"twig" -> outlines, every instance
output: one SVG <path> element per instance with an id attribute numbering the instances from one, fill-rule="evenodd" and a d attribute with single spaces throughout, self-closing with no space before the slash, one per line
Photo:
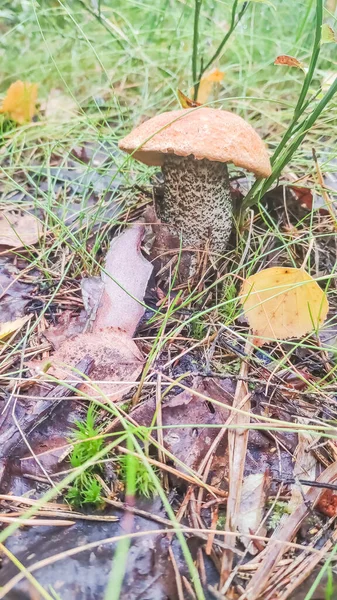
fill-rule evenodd
<path id="1" fill-rule="evenodd" d="M 177 590 L 178 598 L 180 600 L 184 600 L 184 593 L 182 583 L 182 579 L 179 570 L 171 545 L 170 545 L 168 549 L 168 550 L 175 575 L 176 581 Z"/>
<path id="2" fill-rule="evenodd" d="M 174 525 L 170 519 L 157 515 L 135 507 L 131 507 L 119 501 L 112 500 L 108 498 L 104 498 L 105 502 L 113 506 L 118 510 L 124 510 L 132 512 L 136 515 L 167 526 L 171 528 Z M 207 541 L 209 537 L 206 533 L 198 530 L 194 530 L 193 535 L 205 541 Z M 216 538 L 214 540 L 214 544 L 221 548 L 225 548 L 224 542 Z M 236 549 L 236 553 L 238 556 L 242 556 L 242 552 Z M 186 526 L 180 525 L 183 532 Z M 213 532 L 213 533 L 215 537 L 215 532 Z"/>

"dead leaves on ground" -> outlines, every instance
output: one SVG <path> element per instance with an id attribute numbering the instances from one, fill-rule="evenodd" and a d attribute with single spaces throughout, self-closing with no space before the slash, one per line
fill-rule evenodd
<path id="1" fill-rule="evenodd" d="M 101 402 L 120 400 L 134 385 L 141 372 L 144 363 L 142 355 L 134 341 L 121 330 L 110 328 L 96 329 L 94 333 L 82 333 L 65 341 L 53 355 L 41 364 L 34 363 L 35 368 L 43 369 L 50 362 L 51 366 L 48 371 L 48 376 L 52 376 L 59 380 L 72 380 L 74 376 L 74 366 L 87 355 L 94 359 L 94 366 L 90 375 L 90 381 L 80 386 L 82 393 Z"/>
<path id="2" fill-rule="evenodd" d="M 177 92 L 178 98 L 182 107 L 186 109 L 191 108 L 196 108 L 204 104 L 208 103 L 211 98 L 212 94 L 216 88 L 219 83 L 223 80 L 225 74 L 217 68 L 215 68 L 210 71 L 204 74 L 200 81 L 196 100 L 192 100 L 188 97 L 182 92 L 178 88 Z M 191 95 L 195 94 L 194 93 L 194 87 L 191 91 Z"/>
<path id="3" fill-rule="evenodd" d="M 188 109 L 189 108 L 195 108 L 202 105 L 200 103 L 192 100 L 185 95 L 182 91 L 178 89 L 177 92 L 178 98 L 182 108 Z"/>
<path id="4" fill-rule="evenodd" d="M 259 346 L 272 340 L 281 340 L 296 337 L 300 337 L 320 327 L 326 319 L 329 307 L 326 296 L 317 283 L 308 273 L 301 269 L 286 267 L 273 267 L 259 272 L 251 276 L 244 282 L 241 292 L 241 302 L 254 337 L 254 343 Z"/>
<path id="5" fill-rule="evenodd" d="M 37 113 L 38 84 L 17 80 L 10 85 L 1 103 L 0 110 L 4 117 L 13 121 L 20 126 L 31 122 Z M 77 112 L 78 106 L 74 99 L 63 93 L 60 89 L 52 88 L 47 98 L 40 104 L 40 109 L 44 114 L 45 119 L 52 123 L 63 123 L 71 120 Z"/>
<path id="6" fill-rule="evenodd" d="M 105 267 L 102 273 L 102 279 L 104 286 L 100 307 L 95 324 L 96 328 L 109 327 L 120 328 L 130 336 L 134 334 L 137 325 L 144 313 L 142 303 L 145 293 L 147 284 L 152 272 L 153 266 L 143 256 L 140 250 L 140 246 L 143 234 L 143 227 L 135 226 L 129 228 L 120 236 L 112 240 L 110 248 L 106 256 Z"/>
<path id="7" fill-rule="evenodd" d="M 264 473 L 256 473 L 246 476 L 243 481 L 239 511 L 237 517 L 237 527 L 241 534 L 247 534 L 240 537 L 241 541 L 248 550 L 251 555 L 256 555 L 261 549 L 261 547 L 256 547 L 250 537 L 252 533 L 261 536 L 265 536 L 267 532 L 267 527 L 262 523 L 265 510 L 265 506 L 270 484 L 270 477 L 267 471 Z"/>
<path id="8" fill-rule="evenodd" d="M 0 261 L 0 323 L 5 323 L 9 321 L 14 321 L 23 316 L 26 305 L 32 300 L 35 287 L 32 283 L 25 283 L 19 280 L 20 275 L 20 271 L 7 260 L 2 258 Z"/>
<path id="9" fill-rule="evenodd" d="M 81 286 L 86 289 L 87 325 L 88 331 L 74 334 L 80 324 L 75 322 L 69 330 L 69 339 L 62 323 L 52 329 L 52 335 L 47 335 L 49 340 L 61 338 L 58 350 L 46 361 L 30 364 L 41 373 L 45 369 L 47 362 L 52 364 L 47 374 L 61 380 L 72 378 L 74 365 L 87 355 L 93 358 L 95 363 L 91 375 L 91 381 L 81 386 L 81 391 L 91 398 L 96 398 L 100 401 L 117 401 L 132 389 L 143 368 L 143 357 L 132 337 L 144 310 L 142 303 L 148 281 L 152 271 L 152 265 L 141 255 L 140 246 L 144 231 L 143 226 L 135 225 L 113 240 L 107 255 L 104 271 L 102 275 L 102 283 L 91 278 L 89 286 Z M 61 336 L 56 335 L 61 327 Z M 88 293 L 93 301 L 92 305 Z"/>
<path id="10" fill-rule="evenodd" d="M 27 315 L 25 316 L 12 321 L 0 323 L 0 342 L 1 342 L 17 331 L 21 329 L 27 322 L 30 318 L 30 317 L 31 316 Z"/>
<path id="11" fill-rule="evenodd" d="M 295 57 L 288 55 L 278 55 L 274 61 L 274 65 L 286 66 L 300 69 L 306 74 L 308 70 L 304 63 L 303 63 Z M 326 23 L 324 23 L 321 28 L 321 44 L 333 43 L 337 43 L 337 34 L 331 26 Z"/>
<path id="12" fill-rule="evenodd" d="M 37 243 L 42 234 L 43 230 L 41 222 L 33 215 L 27 212 L 22 212 L 10 210 L 6 210 L 4 211 L 0 211 L 0 246 L 20 248 L 32 245 Z"/>

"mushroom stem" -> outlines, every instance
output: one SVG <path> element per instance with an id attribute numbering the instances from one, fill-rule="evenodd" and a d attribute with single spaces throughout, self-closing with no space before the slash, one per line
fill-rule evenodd
<path id="1" fill-rule="evenodd" d="M 182 237 L 182 244 L 184 248 L 189 247 L 196 249 L 204 248 L 207 242 L 210 251 L 221 255 L 226 248 L 232 225 L 232 205 L 227 167 L 226 163 L 211 161 L 207 159 L 197 160 L 192 156 L 183 157 L 172 154 L 167 154 L 164 159 L 162 170 L 164 177 L 164 195 L 156 200 L 156 208 L 157 214 L 161 221 L 174 227 L 176 232 Z"/>

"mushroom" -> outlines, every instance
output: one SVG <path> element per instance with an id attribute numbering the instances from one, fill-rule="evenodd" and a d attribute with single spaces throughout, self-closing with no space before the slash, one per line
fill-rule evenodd
<path id="1" fill-rule="evenodd" d="M 164 192 L 162 197 L 155 199 L 155 207 L 157 215 L 163 223 L 168 224 L 181 237 L 183 249 L 190 246 L 192 250 L 203 249 L 207 243 L 210 251 L 221 255 L 226 248 L 232 227 L 232 204 L 227 164 L 228 162 L 253 172 L 259 178 L 268 177 L 271 173 L 271 166 L 265 145 L 257 133 L 244 119 L 230 112 L 206 107 L 191 110 L 181 109 L 160 114 L 144 122 L 118 143 L 121 150 L 130 153 L 136 159 L 150 166 L 161 166 L 164 179 Z"/>

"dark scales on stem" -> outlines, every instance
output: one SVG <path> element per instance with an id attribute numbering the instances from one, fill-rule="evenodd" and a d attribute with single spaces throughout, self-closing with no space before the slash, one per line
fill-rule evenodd
<path id="1" fill-rule="evenodd" d="M 162 168 L 164 179 L 164 193 L 162 198 L 157 197 L 156 208 L 157 214 L 161 221 L 173 226 L 177 232 L 181 234 L 183 247 L 204 248 L 207 243 L 210 251 L 221 254 L 225 251 L 232 226 L 232 205 L 228 173 L 226 164 L 205 159 L 196 161 L 193 156 L 183 157 L 171 154 L 166 156 Z"/>

